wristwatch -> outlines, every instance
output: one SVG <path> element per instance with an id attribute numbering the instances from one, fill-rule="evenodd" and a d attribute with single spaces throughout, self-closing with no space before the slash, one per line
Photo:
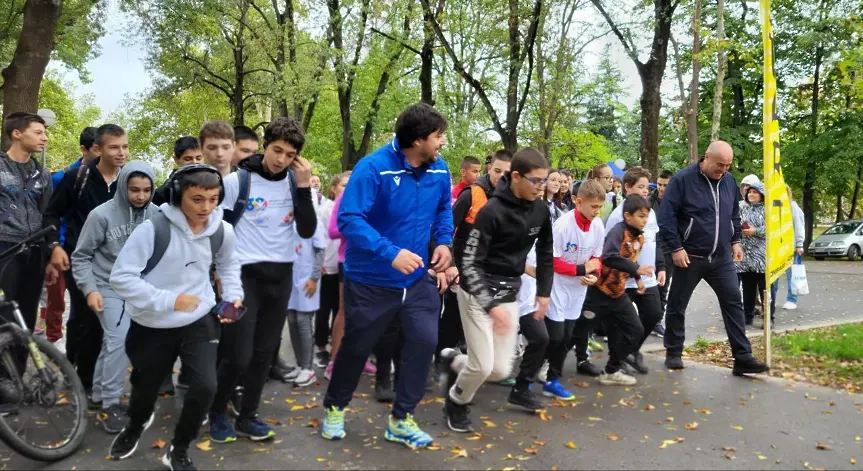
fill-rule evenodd
<path id="1" fill-rule="evenodd" d="M 48 245 L 48 249 L 52 251 L 53 251 L 53 249 L 60 246 L 60 242 L 56 241 Z"/>

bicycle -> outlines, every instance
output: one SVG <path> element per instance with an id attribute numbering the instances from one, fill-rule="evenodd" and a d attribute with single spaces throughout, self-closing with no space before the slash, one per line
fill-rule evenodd
<path id="1" fill-rule="evenodd" d="M 62 352 L 44 338 L 35 336 L 27 326 L 17 303 L 13 300 L 7 300 L 4 292 L 0 290 L 0 369 L 0 439 L 23 456 L 34 460 L 52 462 L 68 457 L 80 447 L 86 432 L 87 418 L 87 396 L 74 368 Z M 56 230 L 52 225 L 37 232 L 0 254 L 0 263 L 4 264 L 0 272 L 0 277 L 11 259 L 41 244 L 46 235 Z M 55 418 L 62 415 L 74 418 L 71 427 L 61 430 L 58 436 L 51 436 L 46 426 L 52 425 L 59 430 Z M 29 428 L 30 417 L 43 411 L 48 417 L 32 421 L 35 427 Z M 35 410 L 30 414 L 24 413 L 31 406 Z"/>

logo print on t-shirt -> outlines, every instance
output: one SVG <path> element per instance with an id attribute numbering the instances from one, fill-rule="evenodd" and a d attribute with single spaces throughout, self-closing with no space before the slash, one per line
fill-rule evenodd
<path id="1" fill-rule="evenodd" d="M 567 242 L 564 249 L 564 252 L 569 253 L 575 253 L 577 252 L 579 247 L 577 243 L 569 242 Z"/>
<path id="2" fill-rule="evenodd" d="M 290 225 L 293 223 L 293 219 L 294 211 L 290 210 L 282 219 L 280 226 L 285 226 Z"/>
<path id="3" fill-rule="evenodd" d="M 250 198 L 247 207 L 247 212 L 252 212 L 251 217 L 254 223 L 259 224 L 263 224 L 265 221 L 264 214 L 268 206 L 268 201 L 263 198 L 258 197 L 256 198 Z"/>
<path id="4" fill-rule="evenodd" d="M 400 184 L 400 176 L 394 176 L 394 181 L 397 186 L 401 185 Z"/>

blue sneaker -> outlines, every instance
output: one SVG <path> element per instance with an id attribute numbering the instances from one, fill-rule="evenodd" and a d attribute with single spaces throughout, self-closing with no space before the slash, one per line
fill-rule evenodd
<path id="1" fill-rule="evenodd" d="M 237 437 L 234 428 L 229 421 L 227 413 L 209 413 L 209 430 L 210 440 L 217 443 L 228 443 L 236 441 Z"/>
<path id="2" fill-rule="evenodd" d="M 420 429 L 410 413 L 403 420 L 395 420 L 390 416 L 387 428 L 385 432 L 385 439 L 394 442 L 401 443 L 413 450 L 426 447 L 433 442 L 432 437 Z"/>
<path id="3" fill-rule="evenodd" d="M 346 434 L 344 428 L 344 417 L 345 413 L 343 409 L 340 409 L 333 406 L 325 411 L 325 415 L 324 422 L 321 428 L 321 434 L 324 439 L 331 440 L 340 440 L 344 438 Z"/>
<path id="4" fill-rule="evenodd" d="M 238 418 L 235 423 L 238 436 L 246 437 L 253 441 L 262 441 L 274 438 L 276 434 L 268 424 L 256 417 L 251 418 Z"/>
<path id="5" fill-rule="evenodd" d="M 542 394 L 547 397 L 551 397 L 556 398 L 563 401 L 571 401 L 575 399 L 575 396 L 559 383 L 559 380 L 555 379 L 555 380 L 544 383 Z"/>

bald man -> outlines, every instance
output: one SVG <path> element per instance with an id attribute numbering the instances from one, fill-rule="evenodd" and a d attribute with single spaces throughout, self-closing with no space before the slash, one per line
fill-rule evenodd
<path id="1" fill-rule="evenodd" d="M 737 198 L 737 187 L 734 177 L 728 172 L 733 162 L 733 150 L 727 142 L 715 141 L 709 146 L 702 159 L 677 173 L 666 189 L 659 213 L 659 236 L 671 251 L 675 270 L 674 282 L 671 286 L 667 301 L 665 346 L 666 350 L 665 365 L 670 369 L 684 368 L 682 358 L 685 336 L 685 312 L 693 291 L 701 280 L 705 280 L 717 296 L 734 358 L 733 375 L 738 376 L 765 372 L 768 368 L 753 357 L 750 344 L 745 332 L 745 319 L 734 261 L 742 261 L 741 228 Z"/>

